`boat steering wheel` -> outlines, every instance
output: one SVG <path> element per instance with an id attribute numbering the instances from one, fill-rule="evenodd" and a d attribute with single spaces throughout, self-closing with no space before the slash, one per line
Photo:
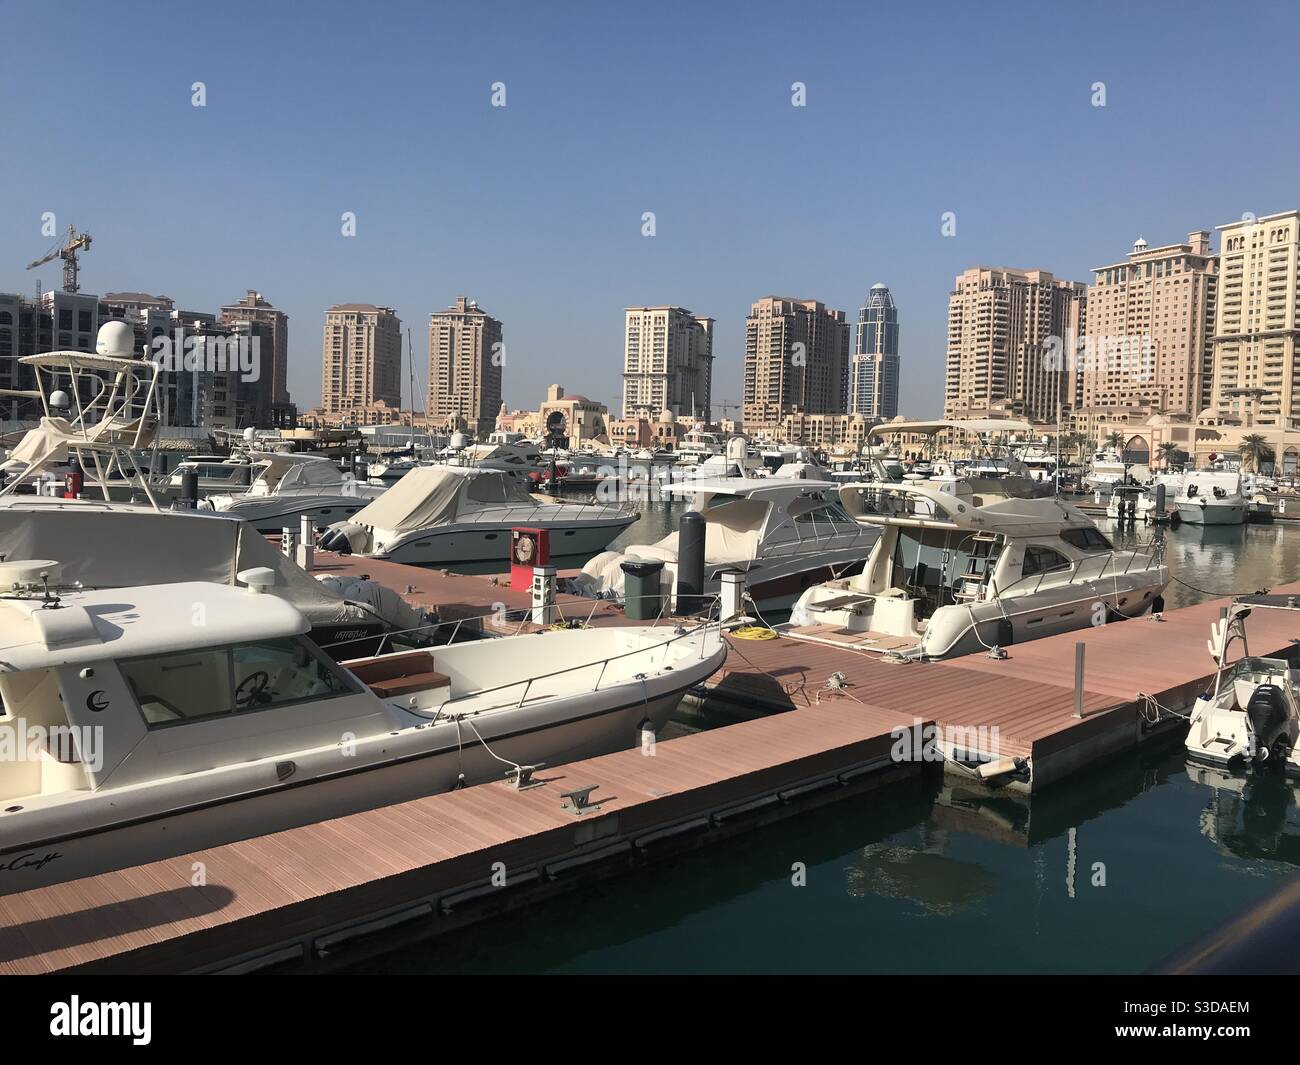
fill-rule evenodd
<path id="1" fill-rule="evenodd" d="M 245 708 L 257 703 L 269 701 L 267 693 L 270 678 L 268 673 L 263 670 L 258 670 L 245 677 L 237 686 L 235 693 L 236 706 Z"/>

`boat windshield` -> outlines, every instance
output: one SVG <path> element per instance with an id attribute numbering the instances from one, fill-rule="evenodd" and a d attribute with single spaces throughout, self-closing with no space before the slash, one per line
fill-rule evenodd
<path id="1" fill-rule="evenodd" d="M 992 570 L 1002 543 L 1000 536 L 996 542 L 976 541 L 974 534 L 961 530 L 900 528 L 892 557 L 890 583 L 916 600 L 916 617 L 928 617 L 938 608 L 956 602 L 955 595 L 968 580 L 983 580 Z"/>

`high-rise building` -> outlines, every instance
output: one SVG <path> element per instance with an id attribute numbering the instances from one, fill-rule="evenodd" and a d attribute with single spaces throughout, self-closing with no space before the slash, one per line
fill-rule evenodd
<path id="1" fill-rule="evenodd" d="M 898 312 L 888 287 L 882 283 L 873 285 L 860 311 L 852 367 L 850 395 L 850 413 L 859 413 L 870 419 L 888 420 L 898 415 L 899 363 L 899 333 Z"/>
<path id="2" fill-rule="evenodd" d="M 279 405 L 288 405 L 290 400 L 287 384 L 287 370 L 288 352 L 287 329 L 288 316 L 263 298 L 260 293 L 250 289 L 242 300 L 222 306 L 219 320 L 224 324 L 239 322 L 255 322 L 269 325 L 271 342 L 267 351 L 265 345 L 261 351 L 262 376 L 266 379 L 270 402 Z"/>
<path id="3" fill-rule="evenodd" d="M 360 303 L 334 305 L 326 311 L 324 330 L 322 374 L 322 406 L 327 413 L 339 413 L 381 401 L 395 407 L 400 406 L 401 360 L 401 322 L 392 308 Z"/>
<path id="4" fill-rule="evenodd" d="M 843 311 L 833 310 L 817 301 L 768 296 L 755 302 L 747 319 L 742 416 L 745 430 L 772 434 L 786 415 L 798 412 L 816 414 L 842 414 L 848 411 L 849 327 Z"/>
<path id="5" fill-rule="evenodd" d="M 1300 279 L 1297 268 L 1300 251 L 1300 211 L 1292 211 L 1218 226 L 1221 237 L 1217 304 L 1213 340 L 1213 381 L 1210 407 L 1219 424 L 1286 431 L 1300 429 Z"/>
<path id="6" fill-rule="evenodd" d="M 1095 280 L 1087 292 L 1087 335 L 1081 351 L 1076 349 L 1083 407 L 1150 407 L 1153 411 L 1194 416 L 1210 402 L 1212 345 L 1217 288 L 1217 260 L 1211 252 L 1209 231 L 1193 231 L 1186 242 L 1151 248 L 1139 237 L 1125 261 L 1094 269 Z"/>
<path id="7" fill-rule="evenodd" d="M 980 266 L 969 269 L 957 277 L 949 301 L 944 411 L 947 418 L 965 418 L 1011 404 L 1031 420 L 1051 421 L 1071 405 L 1077 381 L 1061 351 L 1071 350 L 1086 326 L 1087 289 L 1083 283 L 1058 279 L 1046 271 Z"/>
<path id="8" fill-rule="evenodd" d="M 441 426 L 455 421 L 483 437 L 492 432 L 501 403 L 504 354 L 502 323 L 479 309 L 476 301 L 459 296 L 451 308 L 430 316 L 429 340 L 428 415 L 434 425 Z"/>
<path id="9" fill-rule="evenodd" d="M 677 417 L 692 416 L 711 421 L 711 396 L 713 319 L 695 315 L 683 308 L 670 306 L 629 307 L 625 311 L 625 342 L 623 418 L 643 417 L 653 420 L 665 409 Z"/>

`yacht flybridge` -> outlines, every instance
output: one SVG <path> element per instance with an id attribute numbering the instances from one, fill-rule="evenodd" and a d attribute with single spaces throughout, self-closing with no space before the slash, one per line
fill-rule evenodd
<path id="1" fill-rule="evenodd" d="M 323 548 L 410 564 L 441 565 L 449 563 L 506 562 L 511 528 L 519 526 L 549 529 L 553 558 L 598 553 L 638 518 L 635 512 L 595 503 L 559 503 L 539 500 L 529 493 L 526 478 L 514 470 L 439 465 L 415 469 L 348 520 L 332 524 L 320 543 Z"/>
<path id="2" fill-rule="evenodd" d="M 786 632 L 813 640 L 906 657 L 954 657 L 1162 609 L 1160 597 L 1170 573 L 1153 552 L 1118 551 L 1079 508 L 1053 498 L 1028 499 L 976 493 L 959 483 L 957 495 L 920 484 L 885 485 L 871 483 L 844 486 L 839 493 L 846 511 L 881 535 L 861 574 L 829 581 L 805 592 L 792 611 Z"/>
<path id="3" fill-rule="evenodd" d="M 297 530 L 301 515 L 308 515 L 319 528 L 352 516 L 385 491 L 384 487 L 361 482 L 342 472 L 331 458 L 289 453 L 254 453 L 250 456 L 255 475 L 246 492 L 210 495 L 205 503 L 215 510 L 249 522 L 261 533 L 279 533 L 285 526 Z"/>
<path id="4" fill-rule="evenodd" d="M 722 572 L 736 569 L 745 573 L 747 590 L 759 610 L 786 609 L 810 584 L 859 569 L 879 534 L 877 529 L 855 522 L 840 506 L 833 483 L 775 476 L 705 479 L 664 486 L 663 492 L 690 497 L 690 508 L 699 512 L 705 521 L 705 595 L 719 592 Z M 607 551 L 590 560 L 572 583 L 577 593 L 597 597 L 623 596 L 623 562 L 636 560 L 664 562 L 660 579 L 665 597 L 671 597 L 675 585 L 678 561 L 678 533 L 674 532 L 655 544 L 631 546 L 624 551 Z"/>
<path id="5" fill-rule="evenodd" d="M 57 576 L 58 563 L 37 560 L 19 572 L 10 565 L 1 602 L 0 733 L 15 755 L 0 762 L 0 894 L 20 891 L 125 867 L 511 774 L 512 767 L 566 762 L 636 745 L 645 729 L 660 729 L 686 689 L 708 678 L 722 663 L 727 652 L 716 625 L 549 631 L 335 663 L 304 639 L 309 623 L 291 604 L 271 596 L 202 582 L 52 595 L 46 585 Z"/>

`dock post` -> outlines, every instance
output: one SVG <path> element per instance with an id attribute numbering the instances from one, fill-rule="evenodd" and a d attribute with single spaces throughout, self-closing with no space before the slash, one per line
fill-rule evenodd
<path id="1" fill-rule="evenodd" d="M 723 622 L 729 621 L 744 614 L 743 594 L 745 582 L 743 573 L 736 570 L 725 570 L 720 575 L 721 586 L 719 620 Z"/>
<path id="2" fill-rule="evenodd" d="M 314 552 L 316 531 L 313 517 L 308 514 L 302 514 L 300 518 L 300 526 L 297 550 L 297 564 L 306 571 L 311 571 L 314 566 Z"/>
<path id="3" fill-rule="evenodd" d="M 179 501 L 181 509 L 196 509 L 199 495 L 198 480 L 198 473 L 196 469 L 182 471 L 181 478 L 181 488 Z"/>
<path id="4" fill-rule="evenodd" d="M 1079 719 L 1083 718 L 1085 643 L 1079 640 L 1076 644 L 1075 669 L 1075 683 L 1074 696 L 1075 700 L 1074 717 Z"/>
<path id="5" fill-rule="evenodd" d="M 554 565 L 534 566 L 533 574 L 531 620 L 533 624 L 548 626 L 559 620 L 559 616 L 556 601 L 556 581 L 557 569 Z"/>
<path id="6" fill-rule="evenodd" d="M 704 516 L 694 510 L 683 515 L 680 521 L 678 540 L 678 563 L 675 596 L 675 612 L 678 616 L 691 614 L 700 609 L 704 588 L 705 548 L 706 532 Z"/>

